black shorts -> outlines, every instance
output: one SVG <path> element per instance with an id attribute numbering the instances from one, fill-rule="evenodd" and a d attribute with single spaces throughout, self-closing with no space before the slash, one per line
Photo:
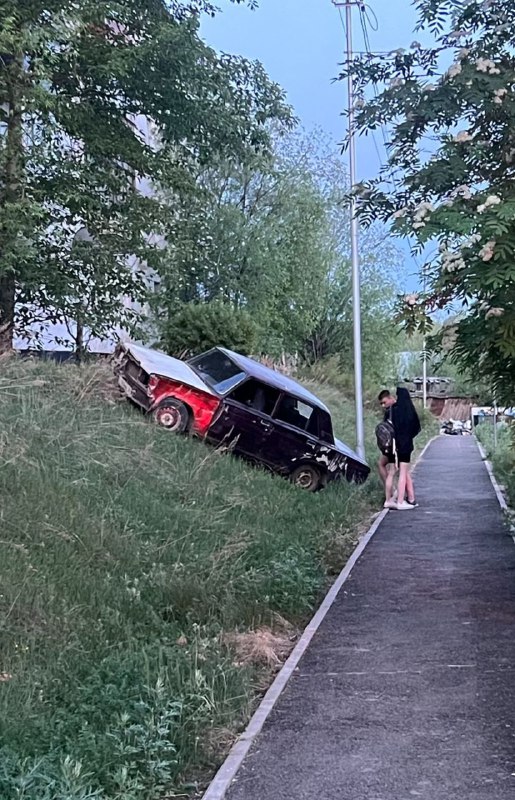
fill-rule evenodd
<path id="1" fill-rule="evenodd" d="M 390 464 L 395 464 L 396 462 L 396 457 L 394 453 L 387 453 L 385 454 L 384 454 L 387 459 L 387 463 Z"/>
<path id="2" fill-rule="evenodd" d="M 397 461 L 399 464 L 402 463 L 408 463 L 409 465 L 411 458 L 411 453 L 406 453 L 398 452 L 397 455 Z"/>

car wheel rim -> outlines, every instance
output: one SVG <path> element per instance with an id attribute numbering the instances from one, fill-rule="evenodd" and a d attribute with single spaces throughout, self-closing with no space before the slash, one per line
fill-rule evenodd
<path id="1" fill-rule="evenodd" d="M 157 418 L 160 425 L 170 430 L 177 429 L 180 425 L 180 414 L 176 409 L 172 408 L 165 408 L 159 412 Z"/>
<path id="2" fill-rule="evenodd" d="M 308 489 L 312 486 L 315 479 L 313 473 L 308 470 L 302 470 L 297 476 L 295 482 L 296 485 L 301 488 Z"/>

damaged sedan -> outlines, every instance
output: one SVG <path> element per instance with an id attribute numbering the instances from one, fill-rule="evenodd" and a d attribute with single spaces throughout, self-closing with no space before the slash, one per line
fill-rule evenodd
<path id="1" fill-rule="evenodd" d="M 296 381 L 249 358 L 219 346 L 184 362 L 157 351 L 130 343 L 121 343 L 116 350 L 114 361 L 120 387 L 128 399 L 153 416 L 155 422 L 173 432 L 194 434 L 216 445 L 226 446 L 233 452 L 290 479 L 298 487 L 313 492 L 342 477 L 357 483 L 364 483 L 370 471 L 368 465 L 353 451 L 334 436 L 330 412 L 320 400 Z"/>

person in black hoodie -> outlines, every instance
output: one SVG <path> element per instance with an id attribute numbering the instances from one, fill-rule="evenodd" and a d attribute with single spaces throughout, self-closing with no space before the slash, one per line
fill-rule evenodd
<path id="1" fill-rule="evenodd" d="M 414 449 L 414 439 L 421 429 L 419 418 L 407 388 L 397 387 L 397 397 L 392 396 L 388 390 L 381 391 L 378 398 L 383 410 L 390 410 L 390 417 L 394 428 L 395 450 L 399 470 L 397 502 L 391 501 L 386 506 L 400 510 L 408 510 L 417 506 L 413 482 L 409 468 L 412 453 Z"/>

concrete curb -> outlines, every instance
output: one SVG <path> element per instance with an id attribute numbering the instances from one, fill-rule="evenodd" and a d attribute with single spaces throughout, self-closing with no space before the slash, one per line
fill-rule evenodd
<path id="1" fill-rule="evenodd" d="M 494 474 L 491 462 L 488 460 L 486 452 L 483 447 L 478 438 L 475 436 L 476 443 L 478 447 L 479 451 L 488 473 L 493 487 L 498 501 L 501 508 L 504 512 L 508 512 L 508 505 Z"/>
<path id="2" fill-rule="evenodd" d="M 342 587 L 350 575 L 353 568 L 379 527 L 389 510 L 385 509 L 380 512 L 367 532 L 361 537 L 357 546 L 334 583 L 329 590 L 317 611 L 302 633 L 301 637 L 257 708 L 247 727 L 235 743 L 204 794 L 201 800 L 223 800 L 237 772 L 278 699 L 297 667 L 299 662 L 335 600 Z M 414 468 L 416 467 L 433 441 L 438 437 L 434 436 L 424 447 L 414 464 Z"/>

